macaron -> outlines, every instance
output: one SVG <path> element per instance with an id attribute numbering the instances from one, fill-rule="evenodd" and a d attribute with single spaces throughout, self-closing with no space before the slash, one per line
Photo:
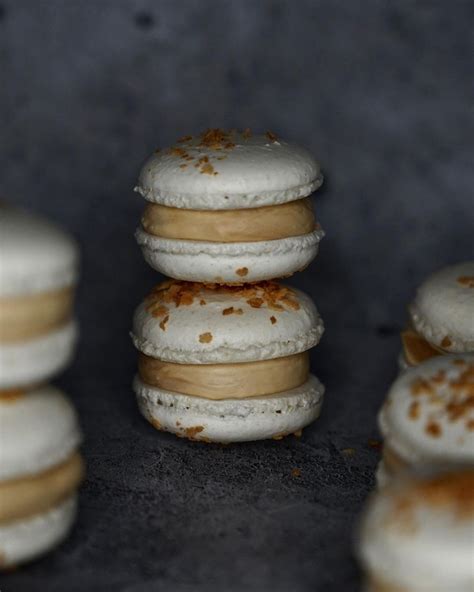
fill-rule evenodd
<path id="1" fill-rule="evenodd" d="M 44 553 L 62 541 L 68 533 L 76 515 L 76 492 L 83 476 L 83 462 L 78 451 L 81 435 L 75 412 L 71 404 L 59 390 L 50 386 L 44 386 L 26 393 L 20 390 L 4 391 L 0 394 L 0 567 L 4 568 L 30 560 Z"/>
<path id="2" fill-rule="evenodd" d="M 365 575 L 367 592 L 470 592 L 474 589 L 474 472 L 471 468 L 455 472 L 435 475 L 405 478 L 397 481 L 372 496 L 369 501 L 362 519 L 356 546 L 356 551 Z"/>
<path id="3" fill-rule="evenodd" d="M 299 291 L 271 281 L 239 287 L 208 285 L 171 280 L 158 285 L 137 309 L 134 316 L 132 337 L 139 354 L 139 370 L 133 386 L 141 413 L 158 429 L 194 440 L 223 443 L 278 438 L 298 432 L 319 416 L 324 390 L 319 380 L 310 374 L 308 350 L 319 342 L 323 331 L 323 323 L 311 298 Z"/>
<path id="4" fill-rule="evenodd" d="M 73 317 L 73 299 L 78 270 L 78 249 L 73 239 L 55 225 L 40 217 L 10 206 L 0 206 L 0 390 L 26 386 L 44 381 L 61 371 L 70 361 L 76 340 L 77 330 Z"/>
<path id="5" fill-rule="evenodd" d="M 474 465 L 474 354 L 460 354 L 435 357 L 405 372 L 395 381 L 379 414 L 379 427 L 384 440 L 383 455 L 378 471 L 378 483 L 383 485 L 396 474 L 426 466 L 441 468 L 467 464 Z"/>
<path id="6" fill-rule="evenodd" d="M 320 241 L 324 234 L 315 216 L 308 196 L 322 184 L 322 176 L 319 164 L 305 149 L 277 138 L 274 134 L 254 135 L 248 129 L 242 132 L 211 129 L 197 136 L 186 136 L 167 149 L 156 151 L 143 166 L 136 189 L 148 202 L 136 237 L 146 260 L 153 268 L 172 278 L 190 281 L 238 284 L 285 277 L 305 268 L 317 254 Z"/>
<path id="7" fill-rule="evenodd" d="M 427 278 L 418 289 L 414 300 L 409 307 L 410 322 L 408 327 L 402 334 L 402 340 L 403 350 L 401 358 L 401 364 L 402 368 L 415 365 L 432 357 L 448 353 L 459 353 L 474 352 L 474 261 L 469 261 L 444 268 Z"/>

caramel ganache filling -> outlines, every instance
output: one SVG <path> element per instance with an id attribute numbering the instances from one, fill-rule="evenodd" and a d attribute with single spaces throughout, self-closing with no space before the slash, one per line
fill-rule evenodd
<path id="1" fill-rule="evenodd" d="M 402 471 L 406 470 L 409 466 L 407 462 L 401 458 L 398 454 L 385 444 L 383 448 L 383 452 L 382 457 L 385 468 L 389 474 L 393 476 Z"/>
<path id="2" fill-rule="evenodd" d="M 164 238 L 228 243 L 237 242 L 250 242 L 272 240 L 302 235 L 310 233 L 317 228 L 310 198 L 307 198 L 279 205 L 248 209 L 232 210 L 191 210 L 181 209 L 155 204 L 148 204 L 142 217 L 142 226 L 147 233 Z"/>
<path id="3" fill-rule="evenodd" d="M 243 399 L 248 397 L 269 395 L 293 389 L 303 384 L 309 377 L 309 357 L 308 352 L 274 359 L 252 362 L 217 364 L 179 364 L 166 362 L 141 354 L 139 356 L 139 376 L 146 384 L 170 391 L 216 400 L 235 398 Z"/>
<path id="4" fill-rule="evenodd" d="M 55 506 L 71 495 L 77 489 L 83 478 L 84 472 L 84 463 L 79 453 L 75 453 L 62 463 L 46 471 L 31 476 L 0 482 L 0 524 L 6 523 L 30 517 L 47 511 Z"/>
<path id="5" fill-rule="evenodd" d="M 71 319 L 72 315 L 74 294 L 73 289 L 69 288 L 60 290 L 26 296 L 0 298 L 0 343 L 12 343 L 36 338 L 60 328 L 64 324 Z"/>
<path id="6" fill-rule="evenodd" d="M 433 357 L 441 355 L 443 352 L 431 345 L 412 328 L 409 327 L 401 333 L 401 337 L 404 356 L 407 363 L 411 366 L 415 366 Z"/>

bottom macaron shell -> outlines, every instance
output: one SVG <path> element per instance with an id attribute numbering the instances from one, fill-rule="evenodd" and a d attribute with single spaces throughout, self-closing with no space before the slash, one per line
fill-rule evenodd
<path id="1" fill-rule="evenodd" d="M 20 520 L 0 526 L 0 569 L 17 565 L 31 560 L 45 553 L 62 542 L 68 534 L 74 522 L 77 511 L 77 496 L 73 495 L 59 505 L 44 513 L 24 520 Z"/>
<path id="2" fill-rule="evenodd" d="M 159 238 L 147 233 L 142 229 L 138 229 L 136 235 L 137 240 L 142 249 L 145 260 L 155 269 L 172 278 L 189 281 L 227 283 L 247 283 L 288 276 L 305 268 L 318 253 L 319 243 L 325 233 L 321 229 L 305 235 L 268 241 L 241 243 L 220 243 Z"/>
<path id="3" fill-rule="evenodd" d="M 199 441 L 221 443 L 242 442 L 282 437 L 299 431 L 319 417 L 323 400 L 324 388 L 317 378 L 311 375 L 301 387 L 273 395 L 243 399 L 227 399 L 218 401 L 176 393 L 149 386 L 136 377 L 134 383 L 134 388 L 141 413 L 157 429 L 173 433 L 181 437 Z"/>
<path id="4" fill-rule="evenodd" d="M 77 338 L 77 324 L 72 321 L 59 329 L 39 338 L 25 342 L 21 342 L 10 344 L 0 344 L 0 389 L 5 389 L 19 387 L 45 381 L 61 371 L 68 365 L 72 357 Z"/>

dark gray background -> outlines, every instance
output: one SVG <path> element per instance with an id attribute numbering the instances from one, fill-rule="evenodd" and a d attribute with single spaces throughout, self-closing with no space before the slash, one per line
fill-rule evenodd
<path id="1" fill-rule="evenodd" d="M 469 1 L 235 0 L 0 0 L 0 193 L 9 200 L 35 208 L 71 229 L 83 246 L 83 270 L 78 305 L 83 337 L 75 364 L 59 381 L 73 398 L 81 414 L 89 476 L 82 493 L 80 518 L 71 538 L 56 553 L 1 579 L 2 592 L 30 590 L 204 591 L 357 591 L 359 578 L 350 553 L 352 525 L 371 486 L 378 453 L 367 441 L 377 435 L 374 416 L 393 376 L 405 306 L 419 280 L 442 264 L 474 257 L 474 222 L 472 153 L 473 3 Z M 313 355 L 313 368 L 329 388 L 323 418 L 301 438 L 228 447 L 192 444 L 153 431 L 137 413 L 130 387 L 136 359 L 127 335 L 133 309 L 158 278 L 142 259 L 132 236 L 144 203 L 131 191 L 142 161 L 156 147 L 209 126 L 235 126 L 274 131 L 311 149 L 322 163 L 327 184 L 316 196 L 316 209 L 327 235 L 315 264 L 291 281 L 313 295 L 327 324 L 326 336 Z M 291 476 L 294 468 L 302 469 L 300 477 Z"/>

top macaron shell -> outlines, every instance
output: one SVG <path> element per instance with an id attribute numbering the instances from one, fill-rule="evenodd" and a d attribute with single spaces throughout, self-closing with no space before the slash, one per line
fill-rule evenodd
<path id="1" fill-rule="evenodd" d="M 147 355 L 169 362 L 193 364 L 204 364 L 257 361 L 291 355 L 305 351 L 318 343 L 324 330 L 323 323 L 314 304 L 308 296 L 299 291 L 292 289 L 290 297 L 297 303 L 297 309 L 283 304 L 280 311 L 269 308 L 263 300 L 259 308 L 254 306 L 261 300 L 251 300 L 250 295 L 242 296 L 239 290 L 210 290 L 202 285 L 190 304 L 177 306 L 173 303 L 165 305 L 167 309 L 158 316 L 154 312 L 162 306 L 159 301 L 155 304 L 147 298 L 137 309 L 134 316 L 132 337 L 138 350 Z M 255 292 L 254 298 L 261 299 L 261 289 L 255 286 L 250 288 Z"/>
<path id="2" fill-rule="evenodd" d="M 143 167 L 136 190 L 147 200 L 171 207 L 202 210 L 222 210 L 252 208 L 285 203 L 308 196 L 320 186 L 323 180 L 319 165 L 307 150 L 278 139 L 273 134 L 261 135 L 249 135 L 244 133 L 211 130 L 206 133 L 216 132 L 218 140 L 214 142 L 206 141 L 206 134 L 195 137 L 187 137 L 171 148 L 155 152 Z"/>
<path id="3" fill-rule="evenodd" d="M 406 371 L 394 382 L 379 415 L 379 426 L 387 446 L 408 462 L 419 464 L 424 463 L 436 465 L 474 463 L 474 408 L 469 405 L 469 396 L 474 384 L 473 372 L 474 354 L 438 356 Z M 460 382 L 465 382 L 465 387 L 460 387 Z"/>
<path id="4" fill-rule="evenodd" d="M 469 261 L 445 268 L 430 276 L 418 289 L 415 300 L 410 307 L 411 320 L 417 332 L 432 344 L 449 352 L 467 352 L 474 351 L 474 261 Z"/>
<path id="5" fill-rule="evenodd" d="M 394 588 L 418 592 L 439 591 L 472 592 L 474 582 L 473 559 L 473 527 L 472 502 L 468 501 L 466 487 L 473 484 L 473 475 L 462 473 L 431 478 L 433 482 L 427 482 L 426 495 L 422 485 L 418 491 L 417 482 L 401 480 L 382 490 L 371 498 L 362 522 L 361 538 L 358 544 L 358 553 L 365 567 L 373 575 Z"/>
<path id="6" fill-rule="evenodd" d="M 68 287 L 74 284 L 77 279 L 78 267 L 78 249 L 74 240 L 55 225 L 37 215 L 33 215 L 26 211 L 5 205 L 0 205 L 0 297 L 25 296 Z"/>
<path id="7" fill-rule="evenodd" d="M 44 386 L 28 393 L 0 400 L 0 481 L 24 477 L 42 472 L 62 462 L 77 448 L 81 441 L 81 434 L 74 408 L 61 391 L 51 386 Z"/>

